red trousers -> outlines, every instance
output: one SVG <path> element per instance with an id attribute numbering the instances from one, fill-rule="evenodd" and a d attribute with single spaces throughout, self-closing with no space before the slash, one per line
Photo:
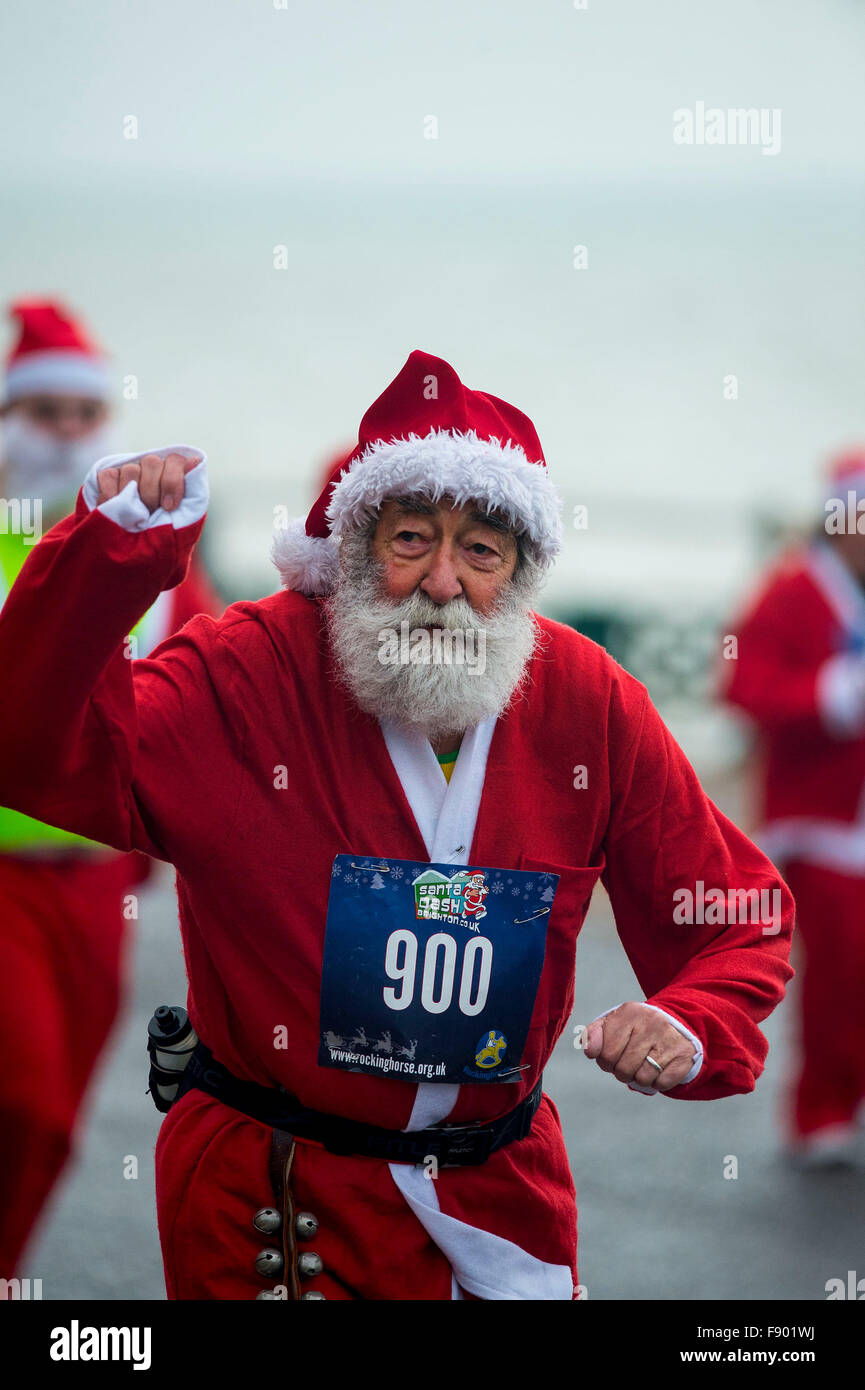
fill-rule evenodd
<path id="1" fill-rule="evenodd" d="M 280 1239 L 261 1234 L 252 1226 L 255 1210 L 274 1204 L 269 1168 L 272 1131 L 200 1092 L 191 1090 L 174 1105 L 162 1124 L 156 1148 L 156 1196 L 168 1299 L 249 1300 L 275 1284 L 255 1271 L 255 1258 L 263 1249 L 279 1247 Z M 297 1141 L 290 1181 L 295 1210 L 311 1212 L 318 1220 L 317 1235 L 297 1247 L 316 1252 L 323 1262 L 324 1273 L 301 1281 L 301 1289 L 336 1300 L 449 1301 L 454 1297 L 452 1266 L 403 1199 L 385 1160 L 335 1155 L 310 1141 Z M 489 1183 L 501 1183 L 501 1201 L 509 1204 L 530 1235 L 539 1207 L 532 1183 L 533 1157 L 562 1144 L 555 1106 L 545 1096 L 524 1146 L 530 1146 L 523 1195 L 514 1203 L 512 1179 L 490 1174 Z M 445 1184 L 457 1191 L 463 1182 L 460 1169 L 442 1168 L 435 1180 L 441 1195 Z"/>
<path id="2" fill-rule="evenodd" d="M 74 1127 L 92 1071 L 109 1034 L 118 1009 L 124 933 L 123 896 L 136 876 L 129 856 L 113 856 L 107 860 L 38 861 L 0 855 L 0 1201 L 0 1278 L 11 1278 L 41 1210 L 71 1151 Z"/>
<path id="3" fill-rule="evenodd" d="M 796 901 L 799 946 L 805 961 L 800 967 L 801 993 L 799 1068 L 785 1121 L 790 1137 L 795 1141 L 827 1126 L 851 1123 L 865 1095 L 865 877 L 847 875 L 828 868 L 798 862 L 787 865 L 786 879 Z"/>
<path id="4" fill-rule="evenodd" d="M 272 1131 L 195 1090 L 180 1099 L 163 1122 L 156 1150 L 157 1209 L 168 1299 L 250 1300 L 275 1284 L 255 1271 L 257 1253 L 280 1243 L 253 1228 L 254 1211 L 274 1203 L 268 1168 Z M 414 1216 L 394 1184 L 385 1161 L 335 1156 L 311 1141 L 298 1141 L 292 1166 L 291 1187 L 296 1210 L 314 1213 L 320 1225 L 315 1237 L 297 1250 L 308 1248 L 321 1256 L 325 1272 L 301 1284 L 334 1300 L 451 1300 L 452 1267 Z"/>

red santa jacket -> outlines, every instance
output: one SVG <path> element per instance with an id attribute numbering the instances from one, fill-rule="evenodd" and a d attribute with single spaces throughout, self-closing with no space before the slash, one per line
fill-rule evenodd
<path id="1" fill-rule="evenodd" d="M 799 859 L 865 874 L 865 649 L 865 594 L 829 544 L 817 541 L 782 556 L 730 633 L 738 638 L 728 660 L 721 662 L 720 689 L 723 698 L 747 714 L 758 731 L 758 844 L 778 862 Z"/>
<path id="2" fill-rule="evenodd" d="M 319 989 L 331 864 L 338 852 L 428 861 L 427 841 L 410 803 L 380 723 L 360 710 L 336 677 L 320 603 L 290 592 L 234 605 L 218 620 L 198 616 L 148 659 L 130 663 L 121 654 L 122 637 L 159 591 L 182 577 L 202 523 L 127 531 L 80 499 L 76 511 L 36 546 L 0 617 L 0 651 L 28 652 L 3 687 L 0 729 L 17 731 L 0 749 L 0 799 L 121 849 L 136 848 L 176 864 L 191 1019 L 216 1056 L 240 1077 L 285 1087 L 309 1106 L 390 1128 L 418 1127 L 425 1089 L 401 1079 L 353 1074 L 317 1066 Z M 555 872 L 561 879 L 548 925 L 546 951 L 519 1083 L 460 1086 L 449 1121 L 490 1119 L 511 1109 L 534 1085 L 572 1011 L 576 942 L 597 879 L 608 887 L 622 943 L 647 998 L 692 1029 L 705 1053 L 699 1076 L 669 1094 L 704 1100 L 753 1089 L 768 1048 L 758 1025 L 780 999 L 789 976 L 792 899 L 770 862 L 712 804 L 642 688 L 599 647 L 567 627 L 538 618 L 543 637 L 525 697 L 495 723 L 483 764 L 469 857 L 472 864 Z M 544 1122 L 545 1141 L 504 1148 L 478 1169 L 445 1170 L 436 1184 L 436 1219 L 515 1238 L 550 1269 L 567 1261 L 574 1191 L 561 1140 Z M 780 906 L 775 923 L 676 914 L 681 891 L 698 892 L 700 883 L 721 893 L 774 893 Z M 274 1048 L 275 1031 L 287 1029 L 288 1047 Z"/>
<path id="3" fill-rule="evenodd" d="M 74 868 L 81 858 L 94 870 L 104 864 L 107 868 L 106 883 L 113 883 L 117 856 L 109 856 L 99 847 L 71 839 L 61 830 L 20 814 L 14 810 L 0 806 L 0 855 L 26 856 L 26 863 L 32 872 L 37 872 L 41 864 L 49 864 L 53 876 L 66 866 Z M 207 613 L 214 617 L 224 609 L 197 555 L 193 555 L 186 577 L 173 590 L 161 592 L 137 624 L 129 654 L 138 657 L 147 655 L 162 641 L 198 613 Z M 20 570 L 30 550 L 16 535 L 6 538 L 12 542 L 0 567 L 0 608 L 4 602 L 13 578 Z M 132 883 L 147 878 L 149 860 L 135 854 L 125 859 Z"/>

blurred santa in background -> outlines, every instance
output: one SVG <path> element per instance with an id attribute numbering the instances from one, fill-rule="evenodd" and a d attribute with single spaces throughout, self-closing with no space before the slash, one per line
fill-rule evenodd
<path id="1" fill-rule="evenodd" d="M 865 448 L 847 451 L 830 465 L 825 492 L 823 517 L 806 543 L 784 553 L 773 565 L 746 611 L 730 631 L 738 639 L 723 667 L 722 693 L 749 716 L 758 729 L 759 828 L 753 838 L 782 870 L 796 900 L 799 949 L 804 953 L 800 1013 L 800 1062 L 783 1122 L 790 1154 L 810 1166 L 851 1163 L 858 1157 L 865 1095 Z"/>
<path id="2" fill-rule="evenodd" d="M 150 861 L 138 854 L 120 854 L 14 811 L 0 807 L 0 949 L 4 963 L 0 985 L 0 1278 L 12 1277 L 36 1219 L 70 1153 L 74 1128 L 90 1077 L 118 1013 L 129 922 L 138 916 L 134 889 L 147 877 Z M 10 306 L 18 332 L 7 360 L 0 417 L 0 607 L 40 534 L 69 512 L 87 468 L 111 452 L 110 370 L 105 357 L 78 321 L 57 302 L 30 298 Z M 129 658 L 143 657 L 197 613 L 220 614 L 224 606 L 195 558 L 185 581 L 172 590 L 163 592 L 128 636 Z"/>

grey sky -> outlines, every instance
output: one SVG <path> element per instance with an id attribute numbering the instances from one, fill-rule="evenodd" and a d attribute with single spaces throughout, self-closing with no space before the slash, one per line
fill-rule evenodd
<path id="1" fill-rule="evenodd" d="M 792 178 L 862 172 L 865 33 L 862 6 L 854 1 L 730 0 L 721 6 L 701 0 L 588 0 L 588 9 L 576 10 L 572 0 L 461 0 L 286 1 L 284 10 L 269 0 L 5 0 L 0 22 L 5 60 L 0 95 L 6 175 L 54 179 L 126 172 L 195 173 L 274 179 L 293 174 L 362 179 L 664 177 L 690 170 L 703 178 L 724 167 L 737 176 Z M 696 103 L 782 109 L 783 156 L 771 161 L 754 148 L 701 151 L 672 144 L 672 111 Z M 132 114 L 140 121 L 137 142 L 122 139 L 122 117 Z M 439 140 L 422 138 L 426 114 L 439 119 Z"/>
<path id="2" fill-rule="evenodd" d="M 568 509 L 603 494 L 588 537 L 571 532 L 556 581 L 562 593 L 692 593 L 741 583 L 746 532 L 718 501 L 780 517 L 810 514 L 827 450 L 863 436 L 865 157 L 865 6 L 857 0 L 592 0 L 580 11 L 568 0 L 306 0 L 135 0 L 5 0 L 0 9 L 0 153 L 2 302 L 25 293 L 56 293 L 81 311 L 111 355 L 118 381 L 134 376 L 138 392 L 119 401 L 118 447 L 130 449 L 183 440 L 208 450 L 215 484 L 206 540 L 237 587 L 270 581 L 267 553 L 274 506 L 305 513 L 324 457 L 355 438 L 359 417 L 417 346 L 447 358 L 466 382 L 509 399 L 532 415 Z M 781 152 L 765 157 L 758 146 L 675 145 L 672 113 L 697 105 L 781 110 Z M 729 373 L 740 380 L 735 402 L 722 394 Z M 124 139 L 124 118 L 137 118 L 138 139 Z M 588 247 L 588 268 L 575 268 L 575 246 Z M 423 138 L 427 116 L 438 119 L 438 139 Z M 720 553 L 702 564 L 708 533 Z M 643 516 L 643 498 L 670 509 Z M 276 247 L 286 246 L 287 268 L 274 266 Z"/>

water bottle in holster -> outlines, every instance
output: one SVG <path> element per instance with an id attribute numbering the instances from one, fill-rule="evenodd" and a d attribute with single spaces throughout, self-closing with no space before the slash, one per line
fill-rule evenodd
<path id="1" fill-rule="evenodd" d="M 148 1052 L 150 1057 L 149 1090 L 157 1109 L 162 1113 L 167 1113 L 176 1099 L 181 1075 L 188 1063 L 198 1040 L 185 1009 L 179 1006 L 162 1005 L 156 1009 L 148 1025 Z"/>

